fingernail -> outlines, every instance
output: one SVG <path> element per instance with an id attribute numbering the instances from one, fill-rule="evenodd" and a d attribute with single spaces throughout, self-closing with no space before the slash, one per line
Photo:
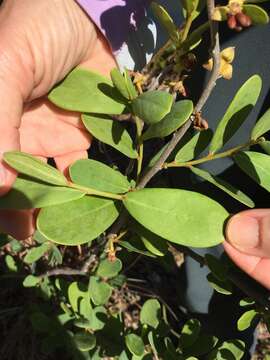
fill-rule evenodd
<path id="1" fill-rule="evenodd" d="M 258 220 L 254 218 L 249 216 L 239 215 L 235 215 L 237 216 L 232 217 L 228 224 L 227 229 L 227 239 L 232 245 L 241 250 L 248 249 L 256 248 L 259 244 L 259 225 Z"/>

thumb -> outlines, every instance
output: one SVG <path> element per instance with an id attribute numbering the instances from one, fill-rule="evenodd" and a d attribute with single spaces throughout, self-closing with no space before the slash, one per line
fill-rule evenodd
<path id="1" fill-rule="evenodd" d="M 261 257 L 266 257 L 270 258 L 270 209 L 256 209 L 244 211 L 232 217 L 229 221 L 227 225 L 226 234 L 226 239 L 233 247 L 246 254 Z"/>
<path id="2" fill-rule="evenodd" d="M 0 97 L 1 101 L 0 112 L 0 196 L 7 192 L 10 188 L 16 177 L 15 171 L 10 168 L 3 160 L 3 153 L 7 151 L 20 149 L 19 130 L 22 112 L 23 105 L 23 101 L 22 97 L 16 87 L 10 85 L 10 79 L 3 78 L 0 72 Z"/>

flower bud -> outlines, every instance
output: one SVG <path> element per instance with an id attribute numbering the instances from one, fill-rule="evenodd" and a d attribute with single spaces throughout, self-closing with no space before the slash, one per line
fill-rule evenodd
<path id="1" fill-rule="evenodd" d="M 242 12 L 239 13 L 235 15 L 237 16 L 235 16 L 238 23 L 243 27 L 247 27 L 251 26 L 252 22 L 250 17 Z"/>
<path id="2" fill-rule="evenodd" d="M 221 55 L 222 57 L 227 63 L 231 63 L 234 59 L 235 55 L 235 47 L 227 47 L 229 48 L 225 48 L 222 52 Z"/>
<path id="3" fill-rule="evenodd" d="M 227 17 L 227 24 L 230 29 L 235 29 L 235 28 L 237 25 L 236 17 L 233 15 L 229 14 Z"/>

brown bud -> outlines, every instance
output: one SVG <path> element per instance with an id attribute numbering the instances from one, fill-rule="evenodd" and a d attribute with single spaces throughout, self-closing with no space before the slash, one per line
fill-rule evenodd
<path id="1" fill-rule="evenodd" d="M 233 15 L 229 14 L 227 17 L 227 24 L 230 29 L 235 29 L 235 28 L 237 25 L 236 17 Z"/>
<path id="2" fill-rule="evenodd" d="M 247 27 L 251 26 L 252 22 L 251 18 L 247 15 L 242 12 L 239 13 L 235 15 L 236 19 L 240 26 L 241 25 L 243 27 Z"/>

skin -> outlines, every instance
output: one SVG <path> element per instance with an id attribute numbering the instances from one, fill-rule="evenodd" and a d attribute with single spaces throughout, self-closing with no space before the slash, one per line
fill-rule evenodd
<path id="1" fill-rule="evenodd" d="M 49 157 L 54 159 L 58 168 L 64 172 L 71 163 L 78 159 L 87 157 L 87 150 L 91 143 L 91 137 L 84 131 L 79 114 L 59 110 L 46 100 L 46 95 L 54 85 L 64 78 L 71 69 L 77 66 L 94 69 L 106 75 L 116 64 L 107 44 L 88 17 L 74 0 L 4 0 L 0 10 L 0 97 L 1 101 L 0 116 L 0 196 L 8 191 L 16 177 L 16 173 L 7 167 L 2 160 L 2 154 L 9 150 L 21 150 L 37 156 L 45 161 Z M 224 247 L 228 254 L 239 267 L 270 289 L 270 209 L 257 209 L 245 211 L 232 217 L 227 226 L 226 239 Z M 33 233 L 35 221 L 35 210 L 29 211 L 0 211 L 0 229 L 19 239 L 25 239 Z"/>

